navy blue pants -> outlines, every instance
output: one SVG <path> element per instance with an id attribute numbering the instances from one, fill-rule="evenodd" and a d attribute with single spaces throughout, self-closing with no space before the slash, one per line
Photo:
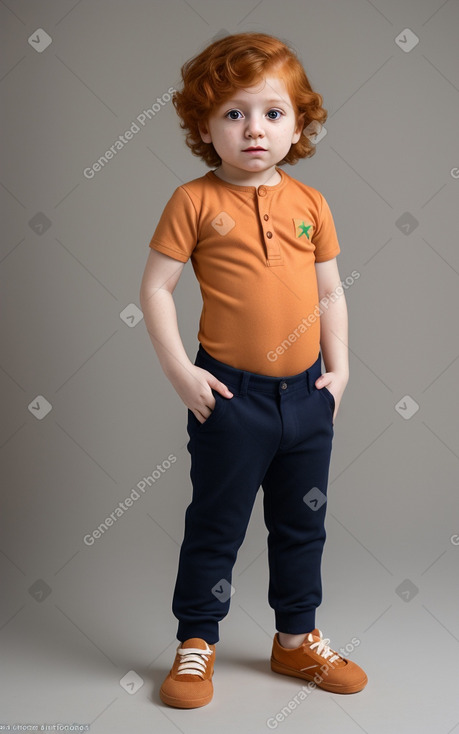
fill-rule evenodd
<path id="1" fill-rule="evenodd" d="M 179 642 L 197 636 L 212 644 L 219 641 L 219 622 L 228 614 L 232 592 L 232 570 L 245 535 L 258 489 L 263 488 L 264 519 L 268 532 L 269 589 L 268 601 L 275 614 L 275 624 L 278 631 L 291 634 L 304 634 L 315 628 L 315 611 L 322 599 L 321 568 L 322 551 L 326 536 L 324 525 L 328 477 L 333 435 L 334 396 L 325 388 L 319 389 L 313 384 L 321 374 L 321 354 L 310 368 L 294 376 L 279 378 L 239 370 L 214 359 L 200 346 L 194 364 L 212 373 L 230 389 L 234 398 L 225 398 L 212 389 L 217 403 L 211 415 L 202 423 L 188 410 L 188 448 L 191 458 L 192 499 L 185 512 L 185 528 L 172 604 L 173 615 L 179 620 L 177 635 Z"/>

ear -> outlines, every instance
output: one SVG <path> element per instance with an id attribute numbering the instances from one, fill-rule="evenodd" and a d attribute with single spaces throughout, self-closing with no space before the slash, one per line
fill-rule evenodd
<path id="1" fill-rule="evenodd" d="M 298 142 L 300 138 L 303 131 L 305 114 L 304 112 L 303 114 L 299 116 L 292 139 L 292 144 L 294 144 Z"/>
<path id="2" fill-rule="evenodd" d="M 211 143 L 212 141 L 210 132 L 206 121 L 202 121 L 204 122 L 198 123 L 198 127 L 201 138 L 204 143 Z"/>

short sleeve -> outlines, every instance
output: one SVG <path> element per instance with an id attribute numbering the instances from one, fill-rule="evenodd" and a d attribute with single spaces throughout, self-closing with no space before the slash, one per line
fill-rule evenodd
<path id="1" fill-rule="evenodd" d="M 165 207 L 149 244 L 151 248 L 182 262 L 187 262 L 197 243 L 197 213 L 193 202 L 183 186 L 175 190 Z"/>
<path id="2" fill-rule="evenodd" d="M 332 214 L 326 199 L 320 194 L 322 202 L 319 225 L 313 237 L 313 243 L 315 246 L 315 262 L 322 262 L 333 259 L 340 253 L 340 248 L 335 226 Z"/>

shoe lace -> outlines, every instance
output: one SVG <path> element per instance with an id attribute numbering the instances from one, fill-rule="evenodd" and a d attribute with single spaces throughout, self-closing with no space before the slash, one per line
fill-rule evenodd
<path id="1" fill-rule="evenodd" d="M 177 674 L 191 674 L 198 675 L 203 678 L 205 674 L 208 660 L 208 656 L 212 656 L 212 650 L 207 646 L 206 650 L 199 648 L 184 648 L 178 647 L 177 652 L 183 658 L 179 664 Z"/>
<path id="2" fill-rule="evenodd" d="M 308 642 L 311 642 L 310 647 L 311 650 L 316 650 L 317 653 L 326 659 L 329 659 L 331 663 L 340 658 L 339 654 L 338 654 L 329 647 L 330 639 L 322 637 L 322 633 L 319 629 L 320 640 L 315 641 L 311 633 L 309 633 L 307 638 Z"/>

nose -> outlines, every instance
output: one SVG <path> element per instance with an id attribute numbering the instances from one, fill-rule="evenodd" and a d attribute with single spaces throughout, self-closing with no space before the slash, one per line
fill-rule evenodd
<path id="1" fill-rule="evenodd" d="M 246 130 L 246 135 L 251 138 L 256 139 L 260 137 L 264 137 L 264 133 L 262 125 L 260 120 L 257 116 L 253 115 L 247 119 Z"/>

